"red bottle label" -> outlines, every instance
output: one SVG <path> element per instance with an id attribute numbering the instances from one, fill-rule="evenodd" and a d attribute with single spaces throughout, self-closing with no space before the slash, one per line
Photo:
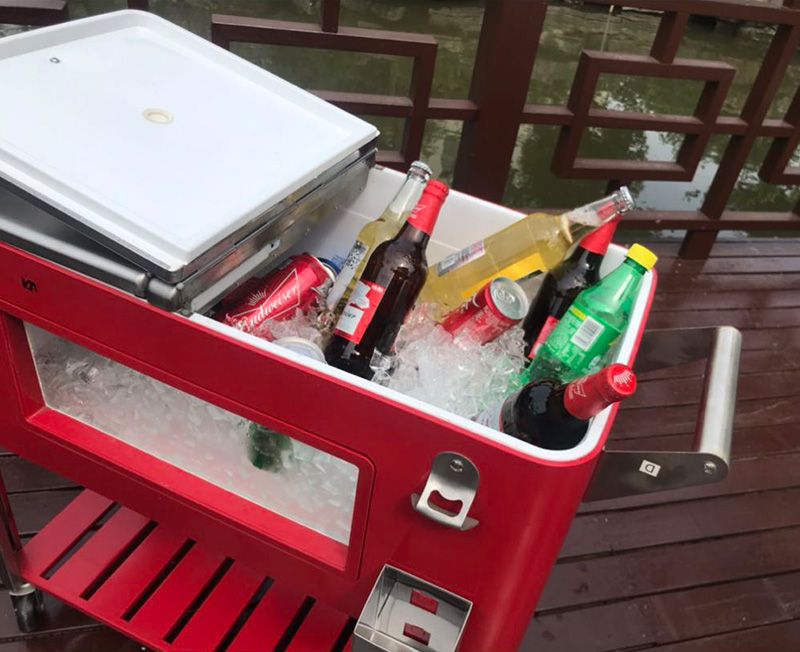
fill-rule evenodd
<path id="1" fill-rule="evenodd" d="M 598 372 L 583 377 L 568 384 L 564 395 L 564 405 L 568 412 L 577 418 L 587 420 L 594 416 L 610 405 L 631 395 L 636 389 L 636 379 L 634 374 L 628 366 L 620 363 L 613 363 Z"/>
<path id="2" fill-rule="evenodd" d="M 419 201 L 413 209 L 407 220 L 407 222 L 416 228 L 428 234 L 431 235 L 443 203 L 449 192 L 449 188 L 443 183 L 435 179 L 431 179 L 428 183 Z"/>
<path id="3" fill-rule="evenodd" d="M 548 316 L 540 332 L 527 355 L 528 359 L 533 359 L 549 335 L 559 323 L 559 319 L 552 316 Z"/>
<path id="4" fill-rule="evenodd" d="M 385 287 L 371 281 L 362 280 L 358 281 L 349 298 L 348 302 L 339 319 L 333 333 L 357 344 L 361 341 L 365 331 L 371 322 L 385 292 Z"/>

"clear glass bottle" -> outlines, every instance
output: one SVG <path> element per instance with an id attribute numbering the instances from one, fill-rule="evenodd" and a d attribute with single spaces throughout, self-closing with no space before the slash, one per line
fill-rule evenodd
<path id="1" fill-rule="evenodd" d="M 420 302 L 436 304 L 435 313 L 439 318 L 460 305 L 494 277 L 503 276 L 516 280 L 535 272 L 550 270 L 568 255 L 573 244 L 595 229 L 632 208 L 634 204 L 629 191 L 625 187 L 605 198 L 559 215 L 533 213 L 478 242 L 445 258 L 429 270 L 428 277 L 420 298 Z"/>

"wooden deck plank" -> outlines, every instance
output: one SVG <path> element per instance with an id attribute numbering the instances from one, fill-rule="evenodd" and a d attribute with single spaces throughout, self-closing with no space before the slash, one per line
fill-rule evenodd
<path id="1" fill-rule="evenodd" d="M 702 638 L 654 648 L 660 652 L 750 652 L 760 650 L 771 652 L 795 652 L 799 649 L 800 633 L 800 620 L 794 620 L 785 622 L 737 631 L 715 636 Z"/>
<path id="2" fill-rule="evenodd" d="M 554 613 L 535 617 L 519 649 L 532 652 L 584 652 L 588 650 L 603 652 L 639 646 L 644 647 L 688 639 L 705 637 L 755 626 L 795 620 L 800 618 L 800 573 L 795 572 L 778 576 L 745 580 L 633 599 L 566 612 Z"/>
<path id="3" fill-rule="evenodd" d="M 753 291 L 796 290 L 800 285 L 800 273 L 786 273 L 764 274 L 759 273 L 734 275 L 720 274 L 706 274 L 682 275 L 665 273 L 659 275 L 657 290 L 660 293 L 679 292 L 684 293 L 691 290 L 698 292 L 707 291 L 715 292 L 722 291 Z"/>
<path id="4" fill-rule="evenodd" d="M 743 350 L 740 357 L 740 377 L 753 374 L 775 373 L 785 371 L 800 370 L 800 353 L 796 356 L 788 355 L 784 351 L 758 350 Z M 653 380 L 679 378 L 691 378 L 703 375 L 706 364 L 706 358 L 695 361 L 638 374 L 637 377 L 640 383 L 647 382 Z"/>
<path id="5" fill-rule="evenodd" d="M 613 437 L 619 439 L 637 437 L 687 433 L 694 431 L 697 417 L 697 405 L 687 405 L 667 408 L 661 407 L 620 410 L 614 424 Z M 800 419 L 797 399 L 792 397 L 742 400 L 737 403 L 734 426 L 746 428 L 770 425 L 797 423 Z"/>
<path id="6" fill-rule="evenodd" d="M 708 311 L 715 310 L 746 309 L 765 310 L 800 306 L 800 290 L 776 290 L 760 292 L 733 291 L 725 292 L 694 292 L 690 289 L 682 293 L 656 293 L 651 308 L 651 313 L 664 312 L 680 312 L 692 310 Z"/>
<path id="7" fill-rule="evenodd" d="M 630 510 L 602 512 L 577 516 L 561 550 L 562 559 L 621 552 L 676 543 L 681 543 L 800 525 L 800 486 L 731 496 L 723 496 L 686 502 L 671 503 Z M 661 549 L 652 554 L 669 557 L 668 551 Z"/>
<path id="8" fill-rule="evenodd" d="M 678 406 L 699 404 L 703 386 L 703 379 L 699 377 L 691 378 L 656 380 L 639 383 L 636 392 L 625 404 L 625 410 L 663 406 L 672 408 Z M 740 376 L 736 395 L 741 401 L 796 396 L 800 393 L 800 371 L 785 371 L 778 373 L 765 373 Z"/>
<path id="9" fill-rule="evenodd" d="M 780 455 L 789 453 L 800 452 L 800 426 L 796 424 L 780 424 L 746 428 L 736 428 L 733 433 L 732 458 L 737 459 L 758 456 Z M 656 450 L 661 451 L 676 450 L 691 450 L 695 433 L 623 439 L 611 439 L 608 444 L 608 448 L 614 450 Z"/>
<path id="10" fill-rule="evenodd" d="M 607 556 L 558 564 L 552 571 L 548 585 L 537 606 L 539 612 L 660 593 L 716 583 L 789 572 L 800 568 L 800 528 L 794 527 L 700 541 L 658 550 L 646 549 Z"/>

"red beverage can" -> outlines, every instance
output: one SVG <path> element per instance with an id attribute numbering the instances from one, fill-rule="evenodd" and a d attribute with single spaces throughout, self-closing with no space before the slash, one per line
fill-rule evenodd
<path id="1" fill-rule="evenodd" d="M 336 277 L 333 268 L 307 253 L 292 257 L 282 266 L 271 272 L 257 283 L 248 293 L 232 306 L 227 306 L 220 320 L 244 332 L 252 332 L 268 320 L 285 320 L 293 317 L 297 308 L 306 313 L 320 296 L 324 296 Z"/>
<path id="2" fill-rule="evenodd" d="M 498 277 L 489 282 L 469 300 L 447 315 L 440 326 L 455 337 L 471 336 L 483 344 L 490 342 L 522 320 L 528 311 L 528 299 L 520 285 L 506 277 Z"/>

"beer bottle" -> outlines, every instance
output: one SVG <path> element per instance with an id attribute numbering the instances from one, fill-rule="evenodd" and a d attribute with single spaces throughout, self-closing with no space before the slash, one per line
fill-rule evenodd
<path id="1" fill-rule="evenodd" d="M 344 308 L 360 276 L 369 257 L 377 246 L 395 236 L 403 225 L 405 219 L 416 204 L 427 182 L 431 179 L 432 171 L 426 164 L 420 161 L 415 161 L 410 166 L 406 179 L 388 206 L 378 218 L 366 224 L 359 233 L 326 299 L 327 307 L 338 316 Z"/>
<path id="2" fill-rule="evenodd" d="M 568 383 L 552 378 L 543 378 L 532 381 L 491 409 L 476 417 L 475 421 L 542 448 L 554 450 L 565 450 L 578 445 L 587 433 L 589 420 L 608 406 L 633 394 L 636 386 L 635 376 L 627 365 L 614 363 L 597 372 Z"/>
<path id="3" fill-rule="evenodd" d="M 450 189 L 439 180 L 430 180 L 419 201 L 397 235 L 377 247 L 370 257 L 338 321 L 325 350 L 326 361 L 331 365 L 367 379 L 372 379 L 376 368 L 381 367 L 390 354 L 399 330 L 418 297 L 426 278 L 427 270 L 426 248 L 442 205 Z"/>
<path id="4" fill-rule="evenodd" d="M 549 271 L 566 257 L 575 242 L 597 228 L 633 207 L 633 200 L 627 188 L 623 188 L 605 198 L 559 215 L 533 213 L 443 259 L 429 270 L 428 277 L 421 295 L 421 302 L 436 304 L 436 317 L 440 318 L 457 307 L 495 277 L 502 275 L 516 281 L 537 271 Z"/>
<path id="5" fill-rule="evenodd" d="M 598 283 L 600 267 L 619 220 L 618 218 L 607 223 L 583 238 L 570 256 L 545 274 L 541 287 L 531 305 L 523 322 L 524 340 L 526 344 L 527 357 L 532 359 L 542 344 L 581 291 Z"/>

